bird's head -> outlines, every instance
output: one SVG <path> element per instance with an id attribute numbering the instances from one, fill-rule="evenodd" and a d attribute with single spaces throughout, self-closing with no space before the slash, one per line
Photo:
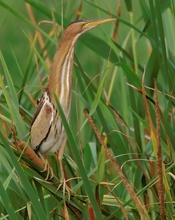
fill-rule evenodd
<path id="1" fill-rule="evenodd" d="M 108 19 L 92 20 L 78 20 L 71 23 L 71 24 L 66 28 L 70 31 L 68 32 L 76 35 L 80 35 L 85 32 L 101 24 L 102 24 L 113 21 L 116 19 L 114 18 L 108 18 Z"/>

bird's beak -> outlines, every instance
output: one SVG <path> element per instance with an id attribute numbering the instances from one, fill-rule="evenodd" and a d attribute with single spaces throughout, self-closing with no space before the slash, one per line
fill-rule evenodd
<path id="1" fill-rule="evenodd" d="M 107 19 L 93 20 L 88 22 L 84 24 L 83 29 L 90 29 L 99 25 L 105 23 L 117 20 L 114 18 L 109 18 Z"/>

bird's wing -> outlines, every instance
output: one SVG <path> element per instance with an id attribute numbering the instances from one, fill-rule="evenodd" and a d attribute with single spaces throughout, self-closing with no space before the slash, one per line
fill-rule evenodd
<path id="1" fill-rule="evenodd" d="M 49 133 L 51 124 L 52 124 L 53 118 L 53 107 L 50 103 L 44 102 L 44 104 L 42 99 L 38 106 L 32 123 L 31 128 L 31 145 L 34 151 L 38 150 L 38 149 L 42 143 L 47 137 L 48 133 Z"/>

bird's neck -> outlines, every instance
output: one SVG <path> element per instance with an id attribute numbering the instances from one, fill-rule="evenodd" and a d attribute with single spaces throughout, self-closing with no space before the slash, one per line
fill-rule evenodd
<path id="1" fill-rule="evenodd" d="M 74 49 L 76 41 L 78 37 L 79 36 L 72 36 L 68 35 L 65 33 L 62 39 L 58 49 L 55 55 L 52 66 L 51 65 L 51 70 L 48 88 L 50 93 L 55 92 L 64 110 L 68 110 L 66 109 L 71 105 L 69 105 L 71 97 L 72 79 L 72 70 L 74 53 Z"/>

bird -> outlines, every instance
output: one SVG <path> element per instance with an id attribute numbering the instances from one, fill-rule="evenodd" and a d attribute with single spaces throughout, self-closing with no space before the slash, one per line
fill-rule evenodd
<path id="1" fill-rule="evenodd" d="M 32 148 L 39 157 L 43 159 L 43 155 L 46 155 L 50 153 L 58 153 L 58 157 L 61 167 L 63 155 L 67 140 L 66 132 L 62 123 L 61 119 L 56 103 L 53 93 L 55 93 L 57 98 L 59 101 L 66 118 L 69 123 L 71 103 L 72 77 L 73 62 L 75 45 L 78 39 L 82 34 L 91 29 L 101 24 L 108 22 L 114 21 L 114 18 L 106 18 L 108 19 L 92 20 L 80 20 L 72 22 L 65 30 L 62 38 L 56 52 L 51 66 L 48 84 L 41 97 L 35 111 L 31 125 L 30 129 L 31 145 Z M 61 175 L 63 179 L 63 170 L 61 168 Z"/>

